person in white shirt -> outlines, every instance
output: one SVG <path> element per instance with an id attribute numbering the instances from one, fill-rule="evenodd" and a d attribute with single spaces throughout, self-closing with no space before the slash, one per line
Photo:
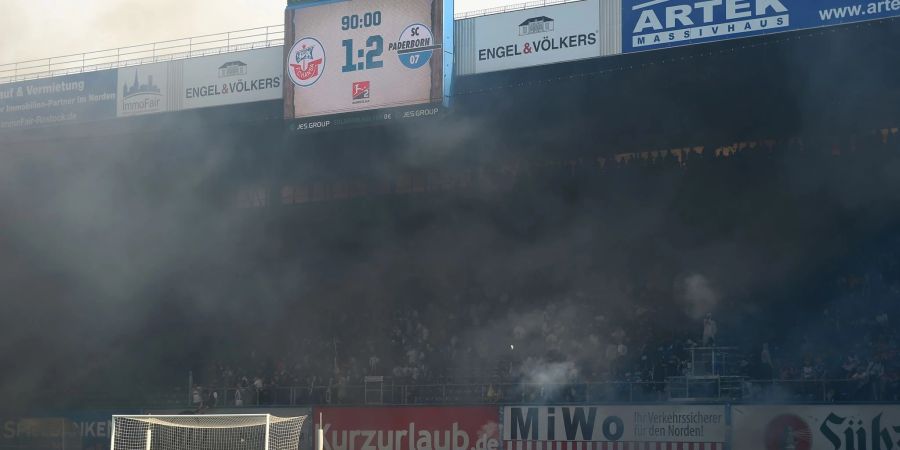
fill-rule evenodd
<path id="1" fill-rule="evenodd" d="M 192 401 L 193 405 L 197 407 L 201 406 L 202 402 L 202 388 L 198 385 L 193 388 L 192 393 Z"/>
<path id="2" fill-rule="evenodd" d="M 716 341 L 717 329 L 717 325 L 716 321 L 712 319 L 711 313 L 707 313 L 707 314 L 704 320 L 703 330 L 702 345 L 705 346 L 711 346 L 715 345 Z"/>
<path id="3" fill-rule="evenodd" d="M 237 407 L 242 407 L 243 405 L 243 397 L 242 388 L 238 387 L 235 392 L 234 400 L 236 408 Z"/>

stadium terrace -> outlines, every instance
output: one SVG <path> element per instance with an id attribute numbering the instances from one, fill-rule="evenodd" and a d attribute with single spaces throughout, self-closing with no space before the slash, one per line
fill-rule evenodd
<path id="1" fill-rule="evenodd" d="M 22 73 L 16 63 L 0 92 L 0 274 L 5 369 L 0 375 L 0 450 L 758 450 L 887 449 L 900 441 L 900 76 L 900 9 L 834 18 L 837 11 L 862 11 L 860 0 L 589 0 L 533 3 L 454 20 L 451 2 L 426 0 L 301 1 L 285 9 L 283 25 L 220 35 L 188 42 L 189 51 L 150 44 L 152 58 L 111 62 L 74 68 L 38 63 L 40 72 Z"/>

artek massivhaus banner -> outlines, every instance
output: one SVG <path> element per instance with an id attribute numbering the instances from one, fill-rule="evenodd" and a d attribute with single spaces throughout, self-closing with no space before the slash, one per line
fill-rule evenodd
<path id="1" fill-rule="evenodd" d="M 726 429 L 725 406 L 662 405 L 658 406 L 510 406 L 502 408 L 502 444 L 504 450 L 629 450 L 634 449 L 723 450 L 726 439 Z"/>
<path id="2" fill-rule="evenodd" d="M 859 1 L 853 0 L 623 0 L 623 52 L 631 52 L 797 30 L 837 25 L 896 16 L 900 15 L 900 0 Z"/>

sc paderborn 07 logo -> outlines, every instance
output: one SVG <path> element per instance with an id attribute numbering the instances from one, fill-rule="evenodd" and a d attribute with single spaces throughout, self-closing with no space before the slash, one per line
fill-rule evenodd
<path id="1" fill-rule="evenodd" d="M 812 433 L 808 424 L 801 418 L 793 414 L 782 414 L 770 421 L 765 430 L 765 450 L 810 450 L 812 446 Z"/>
<path id="2" fill-rule="evenodd" d="M 431 60 L 434 50 L 440 48 L 440 45 L 434 41 L 434 37 L 431 31 L 426 25 L 420 24 L 414 24 L 408 26 L 401 34 L 397 42 L 389 44 L 389 49 L 397 52 L 400 62 L 406 67 L 410 69 L 416 69 L 425 66 Z"/>
<path id="3" fill-rule="evenodd" d="M 289 75 L 294 84 L 303 87 L 307 87 L 313 85 L 323 75 L 325 68 L 325 61 L 326 57 L 324 48 L 319 41 L 314 38 L 308 37 L 304 37 L 295 43 L 288 54 L 287 65 Z"/>

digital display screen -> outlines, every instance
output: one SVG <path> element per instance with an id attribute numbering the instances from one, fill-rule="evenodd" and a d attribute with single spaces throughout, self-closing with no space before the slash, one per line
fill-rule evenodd
<path id="1" fill-rule="evenodd" d="M 444 99 L 444 0 L 322 0 L 289 4 L 286 10 L 285 81 L 285 118 L 290 119 L 308 119 L 321 116 L 438 103 Z"/>

